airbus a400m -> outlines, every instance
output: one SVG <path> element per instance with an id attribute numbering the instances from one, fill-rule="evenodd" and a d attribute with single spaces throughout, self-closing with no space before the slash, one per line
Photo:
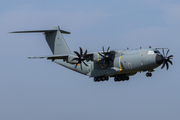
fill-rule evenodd
<path id="1" fill-rule="evenodd" d="M 86 49 L 84 53 L 81 47 L 80 48 L 80 52 L 74 51 L 74 55 L 73 52 L 72 54 L 69 48 L 62 35 L 63 34 L 69 34 L 71 33 L 60 29 L 58 25 L 54 27 L 48 30 L 23 31 L 19 31 L 13 32 L 11 33 L 32 33 L 41 32 L 43 33 L 48 44 L 53 54 L 54 55 L 39 57 L 28 57 L 32 59 L 37 58 L 45 58 L 49 59 L 58 64 L 77 72 L 86 75 L 90 77 L 93 77 L 95 82 L 104 81 L 110 80 L 109 79 L 109 77 L 114 77 L 114 81 L 120 81 L 129 80 L 129 76 L 133 76 L 134 75 L 138 72 L 146 72 L 146 77 L 150 77 L 152 76 L 152 72 L 154 72 L 154 69 L 162 65 L 161 69 L 165 67 L 165 65 L 168 71 L 169 65 L 168 63 L 173 64 L 171 60 L 173 57 L 173 55 L 168 56 L 169 51 L 170 50 L 166 48 L 153 48 L 149 47 L 148 49 L 138 49 L 132 50 L 128 49 L 124 50 L 110 50 L 109 46 L 106 51 L 102 46 L 102 51 L 92 52 L 88 53 Z M 159 51 L 159 49 L 162 49 L 162 55 Z M 166 49 L 166 53 L 165 55 L 164 51 Z"/>

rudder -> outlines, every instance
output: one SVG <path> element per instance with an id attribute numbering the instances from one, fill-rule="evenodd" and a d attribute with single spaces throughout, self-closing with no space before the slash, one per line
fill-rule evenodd
<path id="1" fill-rule="evenodd" d="M 67 54 L 71 53 L 69 48 L 67 44 L 62 35 L 62 33 L 69 34 L 70 34 L 70 33 L 66 31 L 60 30 L 59 26 L 56 26 L 50 29 L 51 30 L 53 31 L 51 32 L 45 32 L 43 33 L 48 44 L 51 50 L 54 55 Z"/>

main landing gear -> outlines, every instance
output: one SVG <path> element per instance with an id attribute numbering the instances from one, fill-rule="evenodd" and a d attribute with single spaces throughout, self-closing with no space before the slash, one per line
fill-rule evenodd
<path id="1" fill-rule="evenodd" d="M 94 77 L 94 82 L 107 81 L 109 80 L 109 77 L 107 76 L 102 76 L 100 77 Z"/>
<path id="2" fill-rule="evenodd" d="M 151 72 L 147 72 L 146 75 L 146 77 L 151 77 L 152 75 L 152 73 Z"/>
<path id="3" fill-rule="evenodd" d="M 129 80 L 129 76 L 128 76 L 122 75 L 124 76 L 115 76 L 114 79 L 115 82 L 118 82 L 127 80 L 128 81 Z M 107 81 L 109 80 L 109 77 L 107 76 L 102 76 L 100 77 L 94 77 L 94 82 Z"/>
<path id="4" fill-rule="evenodd" d="M 115 82 L 118 82 L 127 80 L 128 81 L 129 80 L 129 76 L 115 76 L 114 79 Z"/>

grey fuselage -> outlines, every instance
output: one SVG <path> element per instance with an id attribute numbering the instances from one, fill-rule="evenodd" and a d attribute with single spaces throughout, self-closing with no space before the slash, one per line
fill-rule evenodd
<path id="1" fill-rule="evenodd" d="M 94 56 L 92 57 L 96 57 L 99 59 L 96 61 L 84 61 L 89 65 L 87 66 L 86 67 L 83 63 L 82 66 L 83 69 L 81 70 L 80 66 L 78 66 L 75 69 L 75 64 L 70 64 L 63 60 L 58 60 L 57 58 L 54 62 L 65 67 L 80 73 L 91 77 L 108 76 L 126 75 L 129 76 L 136 74 L 137 72 L 144 71 L 154 71 L 152 70 L 156 68 L 161 64 L 157 64 L 157 55 L 162 55 L 155 49 L 153 49 L 149 48 L 151 49 L 146 49 L 128 50 L 112 50 L 114 53 L 114 57 L 113 55 L 114 62 L 112 62 L 110 63 L 110 67 L 107 66 L 103 67 L 101 65 L 101 61 L 102 57 L 100 56 L 99 56 L 98 52 L 94 52 Z"/>
<path id="2" fill-rule="evenodd" d="M 81 47 L 80 48 L 80 55 L 78 52 L 74 51 L 75 54 L 72 54 L 67 44 L 62 35 L 63 34 L 69 34 L 71 33 L 63 30 L 61 30 L 59 26 L 55 26 L 50 29 L 46 30 L 21 31 L 16 31 L 11 33 L 37 33 L 42 32 L 48 44 L 51 51 L 52 51 L 53 55 L 49 56 L 41 57 L 28 57 L 31 58 L 45 58 L 50 59 L 56 63 L 79 73 L 86 75 L 90 77 L 100 78 L 105 76 L 107 78 L 108 76 L 112 77 L 125 76 L 131 76 L 137 73 L 137 72 L 144 71 L 153 72 L 155 68 L 156 68 L 161 65 L 164 61 L 169 61 L 172 65 L 172 62 L 168 60 L 171 58 L 167 57 L 163 58 L 163 57 L 157 49 L 153 49 L 151 48 L 147 49 L 123 50 L 113 50 L 109 51 L 110 46 L 105 53 L 104 51 L 104 47 L 103 46 L 103 51 L 88 53 L 87 54 L 87 49 L 83 54 Z M 163 66 L 166 63 L 164 62 Z"/>

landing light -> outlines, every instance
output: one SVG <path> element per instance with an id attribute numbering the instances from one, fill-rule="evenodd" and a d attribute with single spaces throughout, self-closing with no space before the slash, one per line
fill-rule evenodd
<path id="1" fill-rule="evenodd" d="M 148 51 L 149 56 L 150 55 L 153 55 L 154 53 L 154 51 Z"/>

